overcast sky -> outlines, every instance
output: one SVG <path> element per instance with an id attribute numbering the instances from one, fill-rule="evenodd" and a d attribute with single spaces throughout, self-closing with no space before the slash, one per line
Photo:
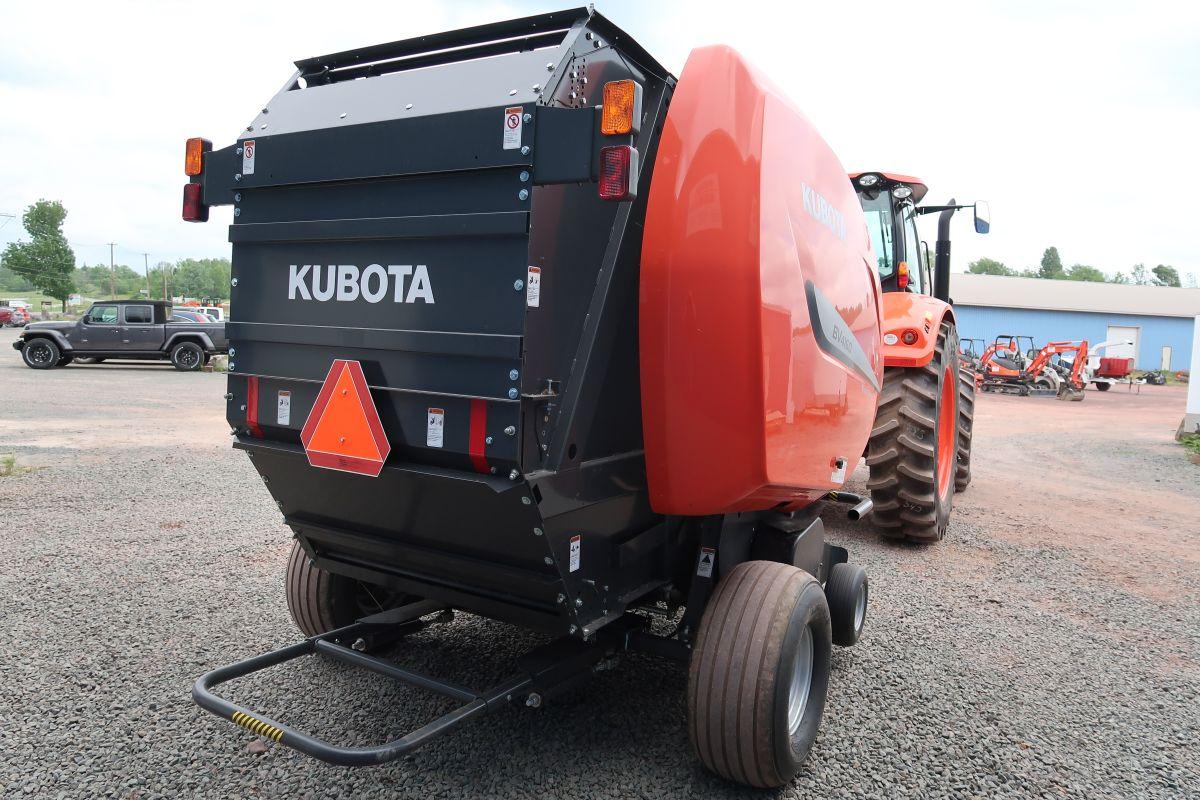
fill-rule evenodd
<path id="1" fill-rule="evenodd" d="M 989 199 L 994 232 L 976 237 L 965 218 L 954 229 L 955 268 L 986 254 L 1017 268 L 1036 265 L 1045 246 L 1057 245 L 1065 261 L 1125 272 L 1135 262 L 1171 264 L 1200 278 L 1200 197 L 1190 182 L 1200 171 L 1200 3 L 1192 2 L 825 2 L 637 2 L 617 0 L 597 6 L 678 75 L 692 46 L 731 44 L 770 75 L 815 122 L 849 170 L 878 169 L 916 174 L 930 185 L 929 201 Z M 228 145 L 289 76 L 292 60 L 333 51 L 565 7 L 570 3 L 520 2 L 193 2 L 7 3 L 0 10 L 0 210 L 19 217 L 0 221 L 0 244 L 23 236 L 19 215 L 38 198 L 62 200 L 69 212 L 65 230 L 81 262 L 107 262 L 107 242 L 118 242 L 118 261 L 141 267 L 143 251 L 155 260 L 228 255 L 229 206 L 215 210 L 207 226 L 180 222 L 183 143 L 188 136 L 206 136 L 218 147 Z"/>

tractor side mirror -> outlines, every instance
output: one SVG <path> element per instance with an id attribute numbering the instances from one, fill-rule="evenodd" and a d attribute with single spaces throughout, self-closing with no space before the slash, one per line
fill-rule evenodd
<path id="1" fill-rule="evenodd" d="M 987 201 L 977 201 L 974 205 L 974 224 L 976 232 L 980 234 L 987 234 L 990 230 L 990 209 Z"/>

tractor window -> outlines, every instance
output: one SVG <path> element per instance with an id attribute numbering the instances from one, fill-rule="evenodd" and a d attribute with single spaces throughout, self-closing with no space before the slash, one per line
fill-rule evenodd
<path id="1" fill-rule="evenodd" d="M 905 236 L 904 259 L 908 266 L 909 272 L 909 284 L 908 291 L 915 293 L 923 293 L 927 291 L 923 281 L 924 276 L 921 267 L 919 235 L 916 226 L 916 215 L 914 207 L 910 205 L 904 211 L 904 226 Z"/>
<path id="2" fill-rule="evenodd" d="M 873 199 L 865 195 L 860 196 L 871 242 L 877 263 L 878 273 L 881 281 L 893 275 L 895 270 L 893 235 L 891 221 L 891 199 L 886 193 L 881 193 Z"/>

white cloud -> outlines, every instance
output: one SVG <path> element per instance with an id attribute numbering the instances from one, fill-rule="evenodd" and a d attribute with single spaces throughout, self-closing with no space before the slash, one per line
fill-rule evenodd
<path id="1" fill-rule="evenodd" d="M 1067 264 L 1082 262 L 1116 272 L 1135 262 L 1175 264 L 1183 272 L 1200 272 L 1200 246 L 1189 178 L 1200 168 L 1195 141 L 1200 125 L 1200 7 L 1192 3 L 1045 2 L 655 3 L 616 0 L 599 8 L 678 74 L 691 47 L 720 42 L 736 47 L 776 81 L 816 123 L 850 169 L 887 169 L 920 175 L 931 185 L 930 199 L 991 200 L 994 233 L 978 238 L 964 220 L 955 228 L 955 266 L 985 254 L 1019 268 L 1036 263 L 1044 246 L 1057 245 Z M 256 2 L 188 4 L 161 1 L 22 5 L 0 12 L 0 211 L 17 212 L 38 197 L 60 198 L 69 209 L 68 236 L 84 246 L 118 241 L 124 261 L 141 263 L 134 252 L 149 251 L 153 259 L 225 254 L 229 208 L 216 209 L 208 226 L 178 222 L 183 141 L 196 134 L 226 145 L 289 75 L 292 61 L 306 56 L 557 8 L 558 3 L 352 3 Z M 107 248 L 80 246 L 79 256 L 91 262 L 107 259 Z M 0 242 L 20 234 L 19 223 L 0 228 Z"/>

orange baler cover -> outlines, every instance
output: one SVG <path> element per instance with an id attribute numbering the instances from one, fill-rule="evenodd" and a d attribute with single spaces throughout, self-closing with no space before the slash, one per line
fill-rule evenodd
<path id="1" fill-rule="evenodd" d="M 873 422 L 883 366 L 880 350 L 880 288 L 858 199 L 839 160 L 807 119 L 732 49 L 712 47 L 694 51 L 686 64 L 666 118 L 649 193 L 641 266 L 639 335 L 644 437 L 652 507 L 659 513 L 697 515 L 803 505 L 842 485 L 861 456 Z"/>

